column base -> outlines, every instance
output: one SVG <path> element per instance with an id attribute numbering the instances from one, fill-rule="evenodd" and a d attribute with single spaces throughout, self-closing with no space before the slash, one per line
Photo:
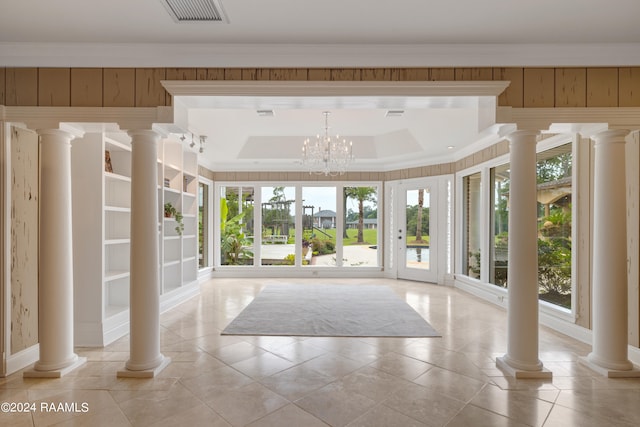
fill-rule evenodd
<path id="1" fill-rule="evenodd" d="M 606 377 L 611 378 L 640 378 L 640 367 L 632 364 L 633 368 L 629 370 L 617 370 L 609 368 L 603 367 L 593 362 L 586 357 L 579 357 L 579 363 L 584 366 Z"/>
<path id="2" fill-rule="evenodd" d="M 552 372 L 548 370 L 543 367 L 539 370 L 526 370 L 515 368 L 508 364 L 504 357 L 497 357 L 496 360 L 496 366 L 507 375 L 513 377 L 517 379 L 539 379 L 552 380 Z"/>
<path id="3" fill-rule="evenodd" d="M 164 357 L 160 364 L 156 367 L 151 369 L 137 371 L 131 370 L 126 368 L 117 372 L 117 378 L 153 378 L 157 376 L 161 371 L 169 365 L 171 361 L 171 357 Z"/>
<path id="4" fill-rule="evenodd" d="M 87 357 L 78 357 L 75 362 L 70 365 L 60 369 L 46 370 L 37 370 L 33 368 L 28 370 L 23 373 L 23 378 L 60 378 L 70 372 L 83 365 L 87 362 Z"/>

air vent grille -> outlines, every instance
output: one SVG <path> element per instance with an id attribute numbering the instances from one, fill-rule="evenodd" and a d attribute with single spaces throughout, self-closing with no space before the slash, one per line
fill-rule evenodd
<path id="1" fill-rule="evenodd" d="M 220 0 L 160 0 L 164 5 L 175 21 L 180 22 L 229 22 L 226 16 Z"/>

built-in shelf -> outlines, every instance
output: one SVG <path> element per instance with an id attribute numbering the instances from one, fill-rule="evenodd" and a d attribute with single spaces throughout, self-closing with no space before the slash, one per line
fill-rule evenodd
<path id="1" fill-rule="evenodd" d="M 105 308 L 105 318 L 110 318 L 118 314 L 128 311 L 129 307 L 128 305 L 107 305 Z"/>
<path id="2" fill-rule="evenodd" d="M 106 149 L 117 149 L 125 151 L 131 151 L 131 146 L 125 142 L 119 141 L 108 136 L 104 138 L 104 141 Z"/>
<path id="3" fill-rule="evenodd" d="M 122 175 L 111 172 L 106 172 L 105 170 L 104 175 L 104 177 L 108 180 L 114 180 L 127 182 L 131 183 L 131 178 L 127 176 Z"/>
<path id="4" fill-rule="evenodd" d="M 106 245 L 119 245 L 128 244 L 130 243 L 130 239 L 112 239 L 108 240 L 105 240 L 104 243 Z"/>
<path id="5" fill-rule="evenodd" d="M 164 165 L 166 169 L 173 170 L 173 171 L 178 173 L 182 172 L 182 169 L 178 166 L 174 164 L 165 162 Z"/>
<path id="6" fill-rule="evenodd" d="M 116 270 L 112 271 L 107 271 L 105 274 L 105 282 L 107 282 L 130 277 L 130 272 L 127 270 Z"/>
<path id="7" fill-rule="evenodd" d="M 73 314 L 77 326 L 76 345 L 103 346 L 129 332 L 131 230 L 132 150 L 130 137 L 125 132 L 103 133 L 87 133 L 72 142 L 72 180 L 83 184 L 73 187 L 74 243 L 74 293 L 82 304 Z M 158 269 L 161 293 L 160 300 L 163 310 L 181 302 L 181 298 L 192 297 L 197 288 L 197 261 L 193 262 L 193 255 L 197 253 L 197 191 L 197 154 L 172 134 L 158 145 L 158 155 L 156 168 L 158 211 L 152 221 L 157 221 L 158 237 Z M 163 217 L 165 203 L 171 203 L 184 217 L 185 237 L 177 233 L 175 219 Z M 163 297 L 170 290 L 172 295 Z"/>
<path id="8" fill-rule="evenodd" d="M 173 193 L 178 195 L 182 192 L 181 191 L 173 188 L 168 187 L 164 187 L 164 191 L 167 193 Z"/>
<path id="9" fill-rule="evenodd" d="M 126 207 L 110 206 L 106 206 L 105 204 L 104 210 L 108 212 L 109 212 L 130 213 L 131 209 Z"/>

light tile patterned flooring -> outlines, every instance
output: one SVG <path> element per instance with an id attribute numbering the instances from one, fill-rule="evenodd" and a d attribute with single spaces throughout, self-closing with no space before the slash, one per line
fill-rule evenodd
<path id="1" fill-rule="evenodd" d="M 128 335 L 103 349 L 78 348 L 76 353 L 89 359 L 85 366 L 60 379 L 23 379 L 22 371 L 0 380 L 0 402 L 58 403 L 88 403 L 88 412 L 64 412 L 0 413 L 1 426 L 234 426 L 283 426 L 287 427 L 342 426 L 384 427 L 399 426 L 640 426 L 640 380 L 606 379 L 577 364 L 577 357 L 588 354 L 590 347 L 544 328 L 540 328 L 540 358 L 553 375 L 553 381 L 517 380 L 504 376 L 495 367 L 495 358 L 506 351 L 506 312 L 455 289 L 413 282 L 378 279 L 303 280 L 287 279 L 216 279 L 203 284 L 202 294 L 161 316 L 161 351 L 173 361 L 156 379 L 117 379 L 116 373 L 128 358 Z M 442 338 L 407 339 L 397 338 L 325 338 L 220 336 L 220 331 L 241 311 L 266 284 L 282 282 L 372 284 L 389 285 L 442 334 Z"/>

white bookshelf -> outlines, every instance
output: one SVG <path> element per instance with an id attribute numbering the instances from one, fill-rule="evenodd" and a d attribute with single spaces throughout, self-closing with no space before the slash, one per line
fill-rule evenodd
<path id="1" fill-rule="evenodd" d="M 176 231 L 177 223 L 174 218 L 162 218 L 160 222 L 161 226 L 161 258 L 162 263 L 161 274 L 162 278 L 161 287 L 163 296 L 182 292 L 183 288 L 197 286 L 197 267 L 189 259 L 197 249 L 197 240 L 192 237 L 197 233 L 197 153 L 190 149 L 177 138 L 164 140 L 158 163 L 158 173 L 163 176 L 160 182 L 159 201 L 164 213 L 164 203 L 171 203 L 183 216 L 184 231 L 180 232 Z"/>
<path id="2" fill-rule="evenodd" d="M 72 154 L 74 261 L 75 339 L 76 345 L 93 346 L 104 346 L 129 332 L 131 181 L 131 150 L 130 139 L 126 133 L 88 133 L 81 139 L 74 140 Z M 198 292 L 196 255 L 197 251 L 197 154 L 181 143 L 177 137 L 162 140 L 158 147 L 158 219 L 159 241 L 158 265 L 161 310 L 166 310 Z M 176 232 L 176 219 L 164 217 L 164 205 L 169 202 L 184 215 L 184 233 Z M 110 152 L 112 171 L 105 171 L 105 150 Z"/>

